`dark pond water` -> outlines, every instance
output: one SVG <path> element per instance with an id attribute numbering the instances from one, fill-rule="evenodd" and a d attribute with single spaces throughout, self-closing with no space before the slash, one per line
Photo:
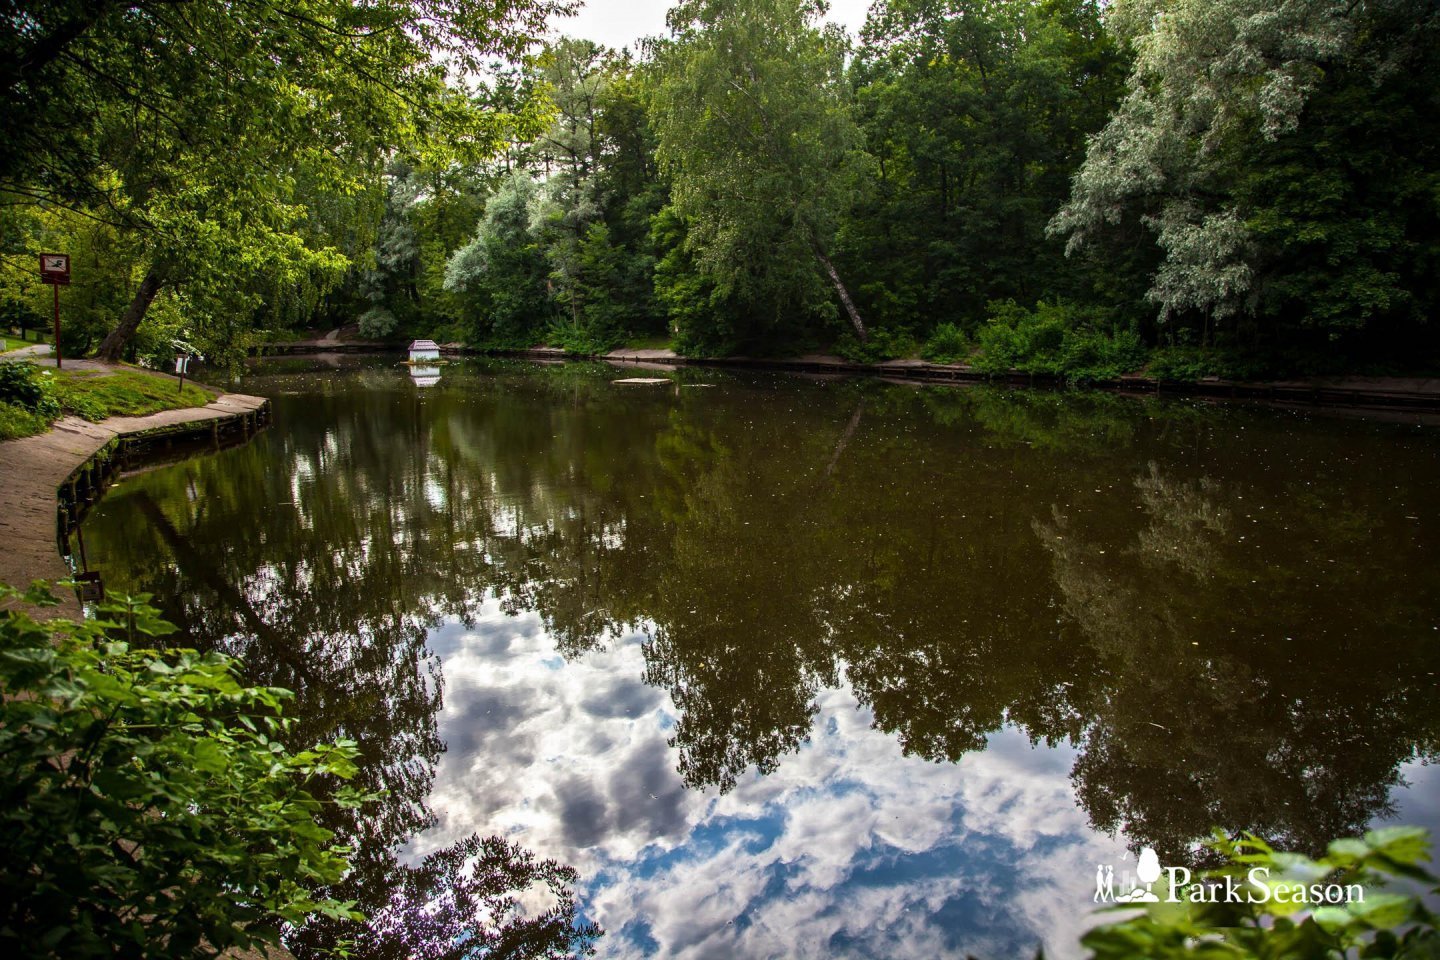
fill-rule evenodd
<path id="1" fill-rule="evenodd" d="M 1439 825 L 1437 672 L 1440 668 L 1440 444 L 1435 429 L 1232 405 L 683 371 L 662 385 L 614 384 L 635 370 L 477 362 L 449 366 L 426 388 L 388 360 L 335 368 L 269 366 L 240 385 L 274 398 L 274 426 L 250 444 L 126 478 L 86 519 L 87 557 L 113 590 L 153 591 L 193 643 L 239 654 L 255 679 L 296 689 L 302 739 L 348 734 L 363 746 L 366 783 L 391 792 L 359 829 L 361 865 L 352 894 L 373 905 L 392 895 L 399 866 L 478 834 L 496 834 L 577 869 L 583 915 L 604 925 L 601 956 L 984 956 L 1070 956 L 1092 916 L 1096 864 L 1124 869 L 1147 844 L 1167 863 L 1195 863 L 1195 842 L 1218 824 L 1306 852 L 1376 821 Z"/>

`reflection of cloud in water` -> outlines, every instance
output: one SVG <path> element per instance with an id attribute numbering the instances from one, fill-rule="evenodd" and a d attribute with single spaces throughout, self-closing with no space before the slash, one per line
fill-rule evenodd
<path id="1" fill-rule="evenodd" d="M 640 682 L 644 661 L 635 635 L 553 671 L 545 665 L 555 651 L 536 615 L 507 616 L 489 604 L 470 630 L 454 622 L 435 632 L 431 648 L 443 655 L 447 700 L 438 722 L 447 745 L 430 800 L 440 823 L 413 845 L 419 855 L 477 831 L 502 833 L 581 870 L 586 911 L 608 929 L 601 955 L 737 956 L 932 955 L 963 950 L 986 958 L 1030 954 L 1042 938 L 1051 957 L 1073 954 L 1081 931 L 1091 924 L 1094 864 L 1121 861 L 1122 847 L 1089 831 L 1070 787 L 1071 750 L 1036 748 L 1013 730 L 992 735 L 989 748 L 950 766 L 903 756 L 892 737 L 871 729 L 871 714 L 845 689 L 823 693 L 811 740 L 769 777 L 748 775 L 726 796 L 685 790 L 675 770 L 676 752 L 665 743 L 674 712 L 667 695 Z"/>

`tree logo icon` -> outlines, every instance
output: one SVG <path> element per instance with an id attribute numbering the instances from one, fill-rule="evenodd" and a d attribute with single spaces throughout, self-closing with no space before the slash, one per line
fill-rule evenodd
<path id="1" fill-rule="evenodd" d="M 1116 894 L 1113 865 L 1097 865 L 1094 903 L 1135 903 L 1158 902 L 1160 898 L 1153 891 L 1153 885 L 1161 876 L 1162 868 L 1154 848 L 1144 847 L 1141 851 L 1135 874 L 1138 882 L 1132 884 L 1128 891 Z"/>

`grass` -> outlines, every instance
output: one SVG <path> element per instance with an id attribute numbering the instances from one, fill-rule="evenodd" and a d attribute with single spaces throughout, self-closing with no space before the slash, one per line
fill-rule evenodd
<path id="1" fill-rule="evenodd" d="M 628 339 L 622 345 L 624 349 L 630 350 L 655 349 L 673 349 L 674 345 L 671 337 L 667 334 L 654 334 L 647 336 L 639 336 Z"/>
<path id="2" fill-rule="evenodd" d="M 206 406 L 213 398 L 212 394 L 188 382 L 178 393 L 175 380 L 130 370 L 122 370 L 114 373 L 90 371 L 47 371 L 45 376 L 50 382 L 63 414 L 75 415 L 92 422 L 100 422 L 112 416 L 141 416 L 168 410 Z M 11 439 L 44 433 L 53 421 L 43 414 L 14 403 L 0 402 L 0 439 Z"/>
<path id="3" fill-rule="evenodd" d="M 65 372 L 57 375 L 57 394 L 65 411 L 95 422 L 111 416 L 142 416 L 167 410 L 206 406 L 214 395 L 188 382 L 180 392 L 175 380 L 133 371 L 102 373 L 87 371 Z"/>
<path id="4" fill-rule="evenodd" d="M 0 402 L 0 440 L 14 439 L 42 433 L 49 429 L 50 421 L 43 415 L 12 403 Z"/>
<path id="5" fill-rule="evenodd" d="M 18 336 L 12 331 L 0 334 L 0 353 L 25 347 L 29 347 L 50 342 L 44 333 L 39 331 L 32 331 L 25 337 Z"/>

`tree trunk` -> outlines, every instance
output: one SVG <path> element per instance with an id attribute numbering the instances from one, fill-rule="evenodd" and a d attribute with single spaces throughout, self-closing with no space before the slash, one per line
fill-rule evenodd
<path id="1" fill-rule="evenodd" d="M 113 5 L 107 0 L 91 0 L 80 5 L 78 15 L 57 25 L 47 34 L 41 37 L 13 63 L 5 65 L 4 90 L 9 90 L 38 73 L 63 54 L 67 48 L 88 30 L 107 12 L 106 8 Z"/>
<path id="2" fill-rule="evenodd" d="M 152 266 L 147 271 L 133 299 L 122 315 L 115 329 L 108 334 L 98 350 L 97 358 L 108 363 L 119 362 L 123 350 L 135 333 L 153 301 L 163 286 L 165 281 L 160 271 Z"/>
<path id="3" fill-rule="evenodd" d="M 868 336 L 865 326 L 859 313 L 831 261 L 821 250 L 817 245 L 815 249 L 815 255 L 826 271 L 845 309 L 856 335 L 861 342 L 866 341 Z"/>
<path id="4" fill-rule="evenodd" d="M 865 403 L 862 398 L 855 408 L 854 412 L 836 446 L 832 457 L 825 471 L 825 477 L 829 477 L 833 474 L 844 451 L 859 425 L 864 409 Z"/>

